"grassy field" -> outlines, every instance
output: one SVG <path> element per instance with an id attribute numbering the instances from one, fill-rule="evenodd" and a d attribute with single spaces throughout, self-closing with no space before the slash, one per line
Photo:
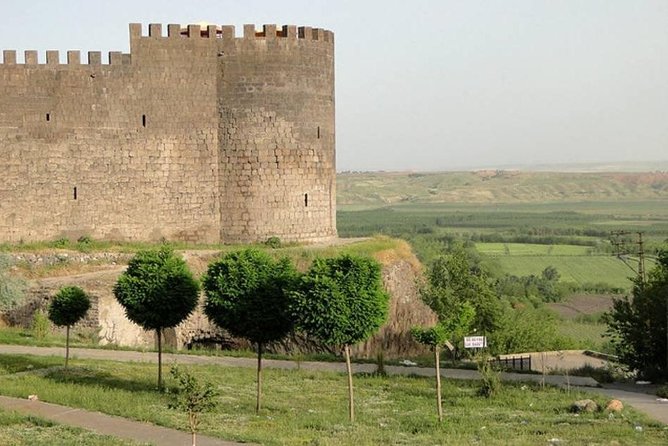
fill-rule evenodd
<path id="1" fill-rule="evenodd" d="M 548 256 L 526 255 L 507 255 L 494 257 L 495 261 L 499 264 L 504 272 L 519 276 L 538 275 L 549 266 L 555 267 L 561 276 L 562 281 L 575 283 L 579 285 L 602 282 L 614 287 L 629 289 L 632 284 L 629 278 L 633 275 L 633 271 L 621 261 L 615 258 L 607 256 L 558 256 L 552 255 Z"/>
<path id="2" fill-rule="evenodd" d="M 483 254 L 493 256 L 573 256 L 584 256 L 589 255 L 591 248 L 586 246 L 570 245 L 547 245 L 519 243 L 476 243 L 476 249 Z"/>
<path id="3" fill-rule="evenodd" d="M 83 430 L 54 423 L 32 416 L 24 416 L 11 412 L 0 410 L 0 443 L 4 446 L 79 446 L 83 445 L 98 446 L 124 446 L 139 445 L 140 443 L 116 439 L 112 437 L 99 435 Z"/>
<path id="4" fill-rule="evenodd" d="M 480 383 L 446 380 L 443 387 L 445 422 L 439 425 L 435 415 L 433 381 L 426 378 L 362 376 L 355 377 L 358 421 L 352 425 L 347 421 L 345 376 L 336 373 L 276 370 L 267 368 L 265 378 L 265 407 L 258 416 L 254 414 L 254 370 L 192 365 L 191 370 L 200 378 L 214 383 L 220 393 L 218 408 L 203 418 L 202 433 L 232 440 L 254 442 L 269 445 L 412 445 L 416 444 L 463 445 L 525 445 L 548 444 L 550 439 L 557 438 L 564 444 L 630 444 L 663 445 L 668 441 L 668 430 L 629 408 L 619 417 L 603 413 L 572 415 L 567 409 L 574 400 L 589 396 L 601 403 L 606 401 L 600 397 L 550 388 L 542 389 L 532 386 L 505 384 L 498 398 L 488 399 L 476 395 Z M 42 376 L 36 373 L 17 375 L 0 372 L 0 392 L 7 395 L 24 395 L 37 389 L 42 400 L 124 416 L 165 426 L 185 428 L 185 415 L 167 408 L 170 395 L 155 391 L 155 364 L 75 360 L 71 371 L 51 371 Z M 20 356 L 0 356 L 0 363 L 12 363 L 6 370 L 39 369 L 52 363 L 51 359 Z"/>

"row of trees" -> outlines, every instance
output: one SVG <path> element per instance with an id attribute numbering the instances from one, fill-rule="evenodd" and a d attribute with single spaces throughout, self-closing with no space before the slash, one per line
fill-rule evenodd
<path id="1" fill-rule="evenodd" d="M 350 420 L 354 422 L 354 410 L 350 346 L 366 339 L 380 328 L 387 316 L 388 296 L 382 287 L 379 264 L 372 259 L 347 255 L 325 259 L 316 259 L 305 274 L 299 274 L 288 258 L 276 260 L 264 252 L 253 248 L 230 253 L 211 263 L 202 279 L 205 296 L 204 311 L 211 321 L 235 336 L 245 338 L 257 347 L 257 393 L 256 412 L 261 409 L 262 379 L 262 355 L 267 344 L 278 341 L 294 330 L 302 331 L 325 344 L 343 347 L 348 371 Z M 197 306 L 200 286 L 183 260 L 166 246 L 158 250 L 142 251 L 134 257 L 114 288 L 114 294 L 125 310 L 128 318 L 145 329 L 156 331 L 158 342 L 158 386 L 162 388 L 162 330 L 177 325 L 191 314 Z"/>

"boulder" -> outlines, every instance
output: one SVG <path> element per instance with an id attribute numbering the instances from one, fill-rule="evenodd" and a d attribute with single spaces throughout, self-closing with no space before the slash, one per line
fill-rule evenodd
<path id="1" fill-rule="evenodd" d="M 605 410 L 609 412 L 616 412 L 618 413 L 622 411 L 624 407 L 622 402 L 616 399 L 614 399 L 609 401 L 606 405 Z"/>
<path id="2" fill-rule="evenodd" d="M 580 413 L 585 412 L 589 413 L 597 411 L 599 408 L 597 403 L 590 399 L 585 399 L 583 400 L 579 400 L 574 402 L 571 406 L 570 410 L 574 413 Z"/>

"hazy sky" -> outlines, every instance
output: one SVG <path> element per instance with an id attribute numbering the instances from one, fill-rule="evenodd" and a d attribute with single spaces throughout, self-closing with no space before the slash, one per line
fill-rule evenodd
<path id="1" fill-rule="evenodd" d="M 39 49 L 41 61 L 46 49 L 72 50 L 128 51 L 128 22 L 236 24 L 238 36 L 244 23 L 292 24 L 328 28 L 336 34 L 337 170 L 443 170 L 523 164 L 647 160 L 668 160 L 668 0 L 429 0 L 341 0 L 243 0 L 132 0 L 71 0 L 0 0 L 0 13 L 5 23 L 0 28 L 0 49 Z"/>

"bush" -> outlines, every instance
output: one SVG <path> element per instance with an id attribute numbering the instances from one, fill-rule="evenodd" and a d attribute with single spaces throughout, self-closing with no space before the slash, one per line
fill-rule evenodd
<path id="1" fill-rule="evenodd" d="M 52 242 L 51 245 L 55 248 L 65 248 L 69 247 L 70 243 L 68 238 L 62 237 Z"/>
<path id="2" fill-rule="evenodd" d="M 9 269 L 13 263 L 11 257 L 0 253 L 0 313 L 15 307 L 24 297 L 25 282 L 19 278 L 13 277 L 8 274 Z"/>
<path id="3" fill-rule="evenodd" d="M 90 245 L 93 241 L 91 237 L 87 235 L 83 235 L 77 239 L 77 243 L 78 243 L 81 245 Z"/>
<path id="4" fill-rule="evenodd" d="M 656 394 L 658 397 L 663 398 L 668 398 L 668 385 L 665 385 L 657 389 Z"/>
<path id="5" fill-rule="evenodd" d="M 50 328 L 50 322 L 47 315 L 45 311 L 40 309 L 34 313 L 33 318 L 31 329 L 33 337 L 38 340 L 42 340 L 46 338 L 49 332 Z"/>
<path id="6" fill-rule="evenodd" d="M 489 398 L 493 397 L 499 393 L 501 386 L 500 372 L 494 366 L 490 360 L 489 356 L 484 354 L 479 357 L 477 362 L 478 366 L 478 370 L 481 376 L 482 383 L 479 391 L 479 395 Z"/>
<path id="7" fill-rule="evenodd" d="M 274 248 L 272 249 L 277 249 L 281 247 L 282 243 L 279 237 L 273 236 L 267 239 L 264 244 L 269 247 Z"/>

